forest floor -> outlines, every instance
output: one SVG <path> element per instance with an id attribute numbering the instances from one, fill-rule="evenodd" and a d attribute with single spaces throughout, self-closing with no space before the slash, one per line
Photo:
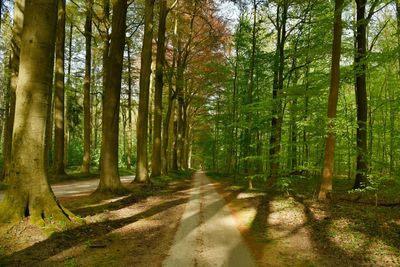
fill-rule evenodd
<path id="1" fill-rule="evenodd" d="M 175 173 L 157 180 L 151 185 L 130 184 L 125 186 L 133 193 L 121 197 L 109 199 L 96 199 L 88 193 L 70 197 L 59 197 L 60 202 L 75 214 L 84 219 L 87 223 L 74 228 L 50 232 L 45 229 L 33 226 L 24 221 L 17 225 L 0 225 L 0 266 L 160 266 L 166 256 L 173 241 L 177 227 L 190 193 L 191 182 L 190 173 Z"/>
<path id="2" fill-rule="evenodd" d="M 218 190 L 220 194 L 224 195 L 229 207 L 239 222 L 242 234 L 254 253 L 258 266 L 400 266 L 400 204 L 399 185 L 395 181 L 387 185 L 388 191 L 382 190 L 378 193 L 364 192 L 350 192 L 346 190 L 352 187 L 352 181 L 348 179 L 336 179 L 334 186 L 334 199 L 331 204 L 322 204 L 315 199 L 319 182 L 317 177 L 309 177 L 295 176 L 284 178 L 275 190 L 265 190 L 265 183 L 260 181 L 253 181 L 254 189 L 249 190 L 246 180 L 209 173 L 218 183 Z M 397 196 L 393 198 L 392 192 L 397 191 Z"/>
<path id="3" fill-rule="evenodd" d="M 256 265 L 253 257 L 249 249 L 246 245 L 238 229 L 236 220 L 232 215 L 223 198 L 218 194 L 213 185 L 203 172 L 195 172 L 193 180 L 193 185 L 189 201 L 187 202 L 183 216 L 168 257 L 164 262 L 163 267 L 217 266 L 242 267 L 255 267 Z"/>
<path id="4" fill-rule="evenodd" d="M 362 194 L 349 194 L 344 188 L 351 188 L 351 180 L 344 179 L 335 184 L 335 201 L 329 205 L 319 203 L 315 199 L 317 181 L 313 178 L 293 177 L 280 190 L 263 190 L 263 182 L 254 181 L 254 189 L 249 190 L 244 179 L 237 179 L 210 174 L 213 179 L 190 179 L 188 173 L 175 173 L 157 180 L 151 185 L 128 184 L 132 194 L 112 199 L 94 199 L 89 193 L 59 198 L 63 205 L 85 220 L 86 224 L 70 229 L 62 229 L 56 232 L 30 225 L 25 221 L 13 226 L 0 225 L 0 266 L 163 266 L 178 266 L 167 262 L 174 257 L 174 249 L 187 257 L 191 261 L 194 257 L 188 251 L 198 251 L 200 256 L 214 251 L 207 242 L 214 242 L 217 249 L 223 249 L 215 256 L 221 256 L 227 251 L 231 258 L 241 254 L 226 241 L 211 241 L 217 233 L 225 231 L 215 226 L 231 213 L 234 219 L 228 219 L 227 224 L 236 225 L 243 237 L 236 237 L 235 245 L 242 242 L 237 240 L 244 239 L 256 264 L 260 266 L 400 266 L 400 210 L 396 199 L 390 196 L 391 203 L 379 194 L 377 207 L 374 198 L 366 197 Z M 186 245 L 196 243 L 196 247 L 181 250 L 175 246 L 180 240 Z M 210 266 L 218 262 L 199 262 L 198 257 L 193 265 Z M 205 232 L 205 238 L 198 238 L 198 232 Z M 192 230 L 185 225 L 185 220 L 194 226 Z M 241 253 L 245 249 L 243 244 L 238 246 Z M 240 263 L 237 259 L 229 262 L 233 267 L 232 262 Z M 186 235 L 194 237 L 185 241 Z M 207 223 L 215 228 L 204 227 Z M 215 190 L 224 198 L 219 197 Z M 218 214 L 223 209 L 223 215 Z"/>

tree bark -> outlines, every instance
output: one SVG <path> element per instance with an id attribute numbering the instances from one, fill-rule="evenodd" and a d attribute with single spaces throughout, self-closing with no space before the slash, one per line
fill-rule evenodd
<path id="1" fill-rule="evenodd" d="M 247 175 L 251 174 L 253 168 L 252 164 L 252 160 L 248 159 L 252 156 L 253 152 L 251 148 L 252 138 L 251 134 L 253 129 L 251 106 L 253 102 L 254 78 L 255 59 L 256 53 L 256 46 L 257 38 L 256 34 L 257 12 L 257 5 L 256 0 L 253 0 L 253 14 L 252 37 L 252 42 L 250 64 L 249 75 L 248 80 L 249 78 L 249 84 L 248 84 L 246 101 L 247 109 L 246 115 L 247 127 L 245 128 L 244 139 L 244 170 Z"/>
<path id="2" fill-rule="evenodd" d="M 169 169 L 170 163 L 169 135 L 171 118 L 173 114 L 173 111 L 172 113 L 174 103 L 175 95 L 173 92 L 172 75 L 171 73 L 168 77 L 169 77 L 168 86 L 169 90 L 168 99 L 168 105 L 165 120 L 163 126 L 163 138 L 162 153 L 164 157 L 163 161 L 162 162 L 163 167 L 162 168 L 162 173 L 167 174 Z"/>
<path id="3" fill-rule="evenodd" d="M 66 175 L 64 168 L 64 139 L 65 135 L 64 128 L 65 121 L 64 104 L 65 89 L 64 82 L 64 63 L 65 41 L 65 18 L 66 14 L 65 5 L 65 0 L 58 0 L 58 18 L 57 25 L 56 48 L 56 56 L 55 79 L 55 88 L 54 111 L 55 134 L 54 137 L 54 154 L 53 171 L 54 175 L 58 176 L 62 175 Z"/>
<path id="4" fill-rule="evenodd" d="M 119 178 L 118 167 L 118 150 L 119 128 L 119 121 L 120 99 L 123 56 L 124 50 L 126 25 L 127 1 L 123 0 L 116 0 L 113 5 L 112 29 L 111 38 L 110 51 L 108 61 L 109 67 L 107 74 L 106 86 L 104 93 L 102 124 L 102 135 L 101 160 L 100 183 L 96 191 L 99 193 L 119 193 L 123 188 Z"/>
<path id="5" fill-rule="evenodd" d="M 10 66 L 11 72 L 9 96 L 9 105 L 7 111 L 8 116 L 6 117 L 3 148 L 3 153 L 4 163 L 2 176 L 7 182 L 11 166 L 12 136 L 13 138 L 13 128 L 15 113 L 16 91 L 18 78 L 20 58 L 21 36 L 24 19 L 25 0 L 16 0 L 14 6 L 14 20 L 12 37 L 11 44 L 11 55 Z"/>
<path id="6" fill-rule="evenodd" d="M 144 35 L 141 58 L 140 83 L 139 102 L 139 106 L 137 124 L 137 155 L 136 178 L 137 182 L 147 182 L 149 178 L 148 171 L 148 154 L 147 150 L 148 140 L 148 125 L 149 103 L 149 91 L 151 71 L 152 46 L 153 26 L 153 18 L 154 0 L 145 1 L 145 24 Z"/>
<path id="7" fill-rule="evenodd" d="M 93 0 L 87 0 L 87 5 L 85 27 L 85 64 L 84 89 L 84 100 L 83 104 L 84 108 L 84 151 L 83 160 L 81 168 L 81 173 L 90 173 L 91 149 L 91 129 L 92 131 L 91 122 L 91 97 L 90 93 L 91 89 L 91 63 L 92 57 L 91 53 L 92 19 L 92 10 Z"/>
<path id="8" fill-rule="evenodd" d="M 177 108 L 178 104 L 176 100 L 174 107 L 173 105 L 173 129 L 172 133 L 173 133 L 172 153 L 172 161 L 171 168 L 173 171 L 177 171 L 179 167 L 178 164 L 178 123 Z"/>
<path id="9" fill-rule="evenodd" d="M 367 182 L 367 157 L 368 153 L 367 148 L 367 99 L 366 76 L 366 42 L 367 44 L 366 34 L 367 21 L 365 17 L 365 12 L 367 0 L 356 0 L 357 8 L 357 19 L 356 42 L 356 48 L 355 61 L 354 63 L 356 80 L 355 89 L 356 93 L 357 115 L 357 162 L 355 182 L 353 188 L 358 188 L 365 187 Z"/>
<path id="10" fill-rule="evenodd" d="M 282 93 L 283 89 L 283 76 L 285 56 L 284 53 L 286 37 L 286 26 L 288 7 L 287 0 L 282 3 L 283 6 L 278 6 L 277 19 L 277 39 L 276 52 L 274 66 L 273 95 L 273 105 L 271 125 L 270 150 L 269 152 L 270 170 L 270 175 L 268 185 L 273 185 L 277 180 L 279 173 L 280 160 L 279 156 L 281 148 L 282 125 L 283 121 Z"/>
<path id="11" fill-rule="evenodd" d="M 66 109 L 65 110 L 65 114 L 66 122 L 64 127 L 65 127 L 64 131 L 65 133 L 64 142 L 65 140 L 64 149 L 64 166 L 68 166 L 68 155 L 70 139 L 70 125 L 68 108 L 69 102 L 68 93 L 67 95 L 65 105 Z M 73 28 L 73 24 L 71 20 L 69 29 L 68 46 L 68 53 L 67 74 L 67 81 L 66 83 L 67 93 L 69 89 L 70 91 L 71 85 L 71 76 L 72 54 L 72 50 Z"/>
<path id="12" fill-rule="evenodd" d="M 338 94 L 340 82 L 340 62 L 341 46 L 342 24 L 342 12 L 343 0 L 335 0 L 335 7 L 334 19 L 333 38 L 332 57 L 331 66 L 331 77 L 330 90 L 328 104 L 328 111 L 327 118 L 328 116 L 327 135 L 325 149 L 323 170 L 322 177 L 322 181 L 319 193 L 319 200 L 325 200 L 331 198 L 332 184 L 334 160 L 335 141 L 335 121 L 337 110 Z"/>
<path id="13" fill-rule="evenodd" d="M 129 39 L 127 43 L 128 67 L 128 105 L 127 110 L 128 108 L 128 120 L 127 149 L 127 169 L 131 171 L 132 165 L 132 79 L 131 74 L 132 76 L 131 63 L 131 54 L 130 47 L 130 43 Z"/>
<path id="14" fill-rule="evenodd" d="M 48 117 L 48 101 L 52 86 L 52 79 L 54 63 L 54 55 L 57 15 L 57 2 L 52 0 L 43 0 L 39 1 L 27 1 L 24 16 L 24 23 L 21 41 L 21 52 L 19 72 L 16 95 L 16 105 L 11 159 L 12 165 L 9 180 L 9 187 L 0 208 L 0 222 L 18 222 L 23 218 L 29 216 L 30 222 L 36 224 L 42 224 L 47 220 L 53 220 L 57 222 L 70 223 L 73 216 L 58 203 L 48 183 L 48 175 L 47 171 L 48 163 L 46 157 L 46 125 Z"/>
<path id="15" fill-rule="evenodd" d="M 165 36 L 166 30 L 167 6 L 167 0 L 161 0 L 160 2 L 158 35 L 157 46 L 156 65 L 155 84 L 154 107 L 154 117 L 153 136 L 152 167 L 151 177 L 156 177 L 161 175 L 162 166 L 161 159 L 161 142 L 162 120 L 162 94 L 164 82 L 163 77 L 165 57 Z"/>
<path id="16" fill-rule="evenodd" d="M 108 34 L 109 30 L 109 26 L 110 8 L 110 0 L 103 0 L 103 26 L 104 24 L 103 33 L 103 53 L 102 57 L 103 65 L 103 71 L 102 69 L 103 75 L 102 77 L 103 93 L 106 87 L 108 68 L 108 58 L 110 46 L 110 35 Z"/>

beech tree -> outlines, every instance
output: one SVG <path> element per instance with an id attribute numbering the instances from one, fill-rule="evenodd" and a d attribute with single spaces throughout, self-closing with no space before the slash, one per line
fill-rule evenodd
<path id="1" fill-rule="evenodd" d="M 84 89 L 84 152 L 82 165 L 81 169 L 83 173 L 89 173 L 90 169 L 91 149 L 91 133 L 92 129 L 91 124 L 91 98 L 90 94 L 91 84 L 91 68 L 92 54 L 91 50 L 92 34 L 92 10 L 93 0 L 87 0 L 85 26 L 85 66 Z"/>
<path id="2" fill-rule="evenodd" d="M 6 109 L 6 117 L 3 146 L 3 151 L 4 163 L 2 177 L 6 179 L 9 174 L 11 166 L 11 156 L 12 144 L 13 128 L 15 113 L 16 90 L 18 78 L 20 58 L 21 35 L 23 24 L 24 18 L 25 0 L 16 0 L 14 3 L 14 16 L 12 37 L 11 44 L 10 72 L 10 82 L 7 105 L 5 109 Z"/>
<path id="3" fill-rule="evenodd" d="M 48 118 L 48 97 L 51 91 L 53 73 L 57 15 L 57 2 L 50 0 L 43 0 L 39 1 L 27 1 L 25 7 L 23 28 L 21 38 L 21 45 L 20 64 L 16 94 L 16 106 L 13 133 L 11 160 L 12 164 L 8 180 L 9 186 L 4 199 L 0 206 L 0 222 L 18 221 L 25 217 L 29 216 L 30 221 L 35 224 L 40 224 L 47 220 L 53 219 L 59 222 L 70 222 L 73 218 L 67 210 L 63 209 L 56 199 L 48 183 L 48 163 L 46 159 L 46 122 Z"/>
<path id="4" fill-rule="evenodd" d="M 103 193 L 117 193 L 122 190 L 122 185 L 119 177 L 118 166 L 118 153 L 119 121 L 120 97 L 121 87 L 122 65 L 125 42 L 126 18 L 128 3 L 124 0 L 118 0 L 113 3 L 112 30 L 111 35 L 110 52 L 107 60 L 108 68 L 106 68 L 106 86 L 104 90 L 103 113 L 102 122 L 101 170 L 100 171 L 100 182 L 96 192 Z"/>
<path id="5" fill-rule="evenodd" d="M 65 143 L 64 136 L 65 138 L 64 124 L 65 126 L 64 101 L 65 90 L 64 83 L 64 65 L 65 43 L 65 0 L 58 0 L 58 18 L 57 25 L 56 48 L 55 85 L 54 110 L 54 122 L 55 126 L 54 139 L 54 156 L 53 169 L 54 175 L 65 175 L 64 164 L 64 147 Z"/>
<path id="6" fill-rule="evenodd" d="M 335 121 L 337 109 L 338 94 L 340 83 L 340 61 L 341 45 L 342 23 L 342 17 L 343 0 L 336 0 L 335 3 L 334 24 L 333 31 L 332 52 L 331 67 L 331 76 L 330 89 L 328 103 L 328 116 L 327 134 L 325 148 L 324 163 L 322 177 L 322 181 L 319 193 L 319 200 L 326 200 L 327 198 L 331 198 L 330 194 L 332 190 L 332 184 L 334 161 L 335 137 Z"/>
<path id="7" fill-rule="evenodd" d="M 270 147 L 269 153 L 270 171 L 269 184 L 274 184 L 278 177 L 280 168 L 280 157 L 282 132 L 283 114 L 284 113 L 282 99 L 284 80 L 285 56 L 285 45 L 287 37 L 287 22 L 289 3 L 287 0 L 283 0 L 281 4 L 280 1 L 277 5 L 276 18 L 275 25 L 277 33 L 276 44 L 276 49 L 274 57 L 273 75 L 273 88 L 272 92 L 273 103 L 271 124 Z"/>
<path id="8" fill-rule="evenodd" d="M 148 125 L 149 103 L 149 97 L 152 55 L 153 22 L 153 18 L 154 0 L 145 1 L 144 34 L 141 57 L 140 80 L 139 103 L 137 125 L 137 153 L 136 176 L 136 180 L 139 182 L 147 182 L 149 178 L 148 169 Z"/>
<path id="9" fill-rule="evenodd" d="M 163 77 L 165 57 L 165 43 L 166 21 L 167 16 L 168 12 L 167 7 L 167 0 L 161 0 L 159 4 L 159 14 L 158 37 L 157 44 L 156 67 L 155 85 L 154 114 L 153 139 L 152 158 L 152 169 L 151 176 L 156 177 L 161 175 L 161 148 L 162 116 L 162 94 L 164 82 L 163 81 Z"/>

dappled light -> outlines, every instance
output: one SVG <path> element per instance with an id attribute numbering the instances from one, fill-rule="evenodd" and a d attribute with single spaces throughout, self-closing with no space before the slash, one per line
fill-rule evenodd
<path id="1" fill-rule="evenodd" d="M 33 0 L 0 0 L 0 266 L 129 266 L 160 267 L 226 266 L 233 267 L 274 266 L 400 266 L 400 0 L 335 0 L 329 1 L 295 0 Z"/>

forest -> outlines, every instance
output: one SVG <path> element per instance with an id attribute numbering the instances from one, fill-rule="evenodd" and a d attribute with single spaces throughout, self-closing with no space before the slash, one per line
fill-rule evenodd
<path id="1" fill-rule="evenodd" d="M 0 266 L 216 266 L 400 266 L 400 99 L 400 0 L 48 0 L 0 0 Z"/>

